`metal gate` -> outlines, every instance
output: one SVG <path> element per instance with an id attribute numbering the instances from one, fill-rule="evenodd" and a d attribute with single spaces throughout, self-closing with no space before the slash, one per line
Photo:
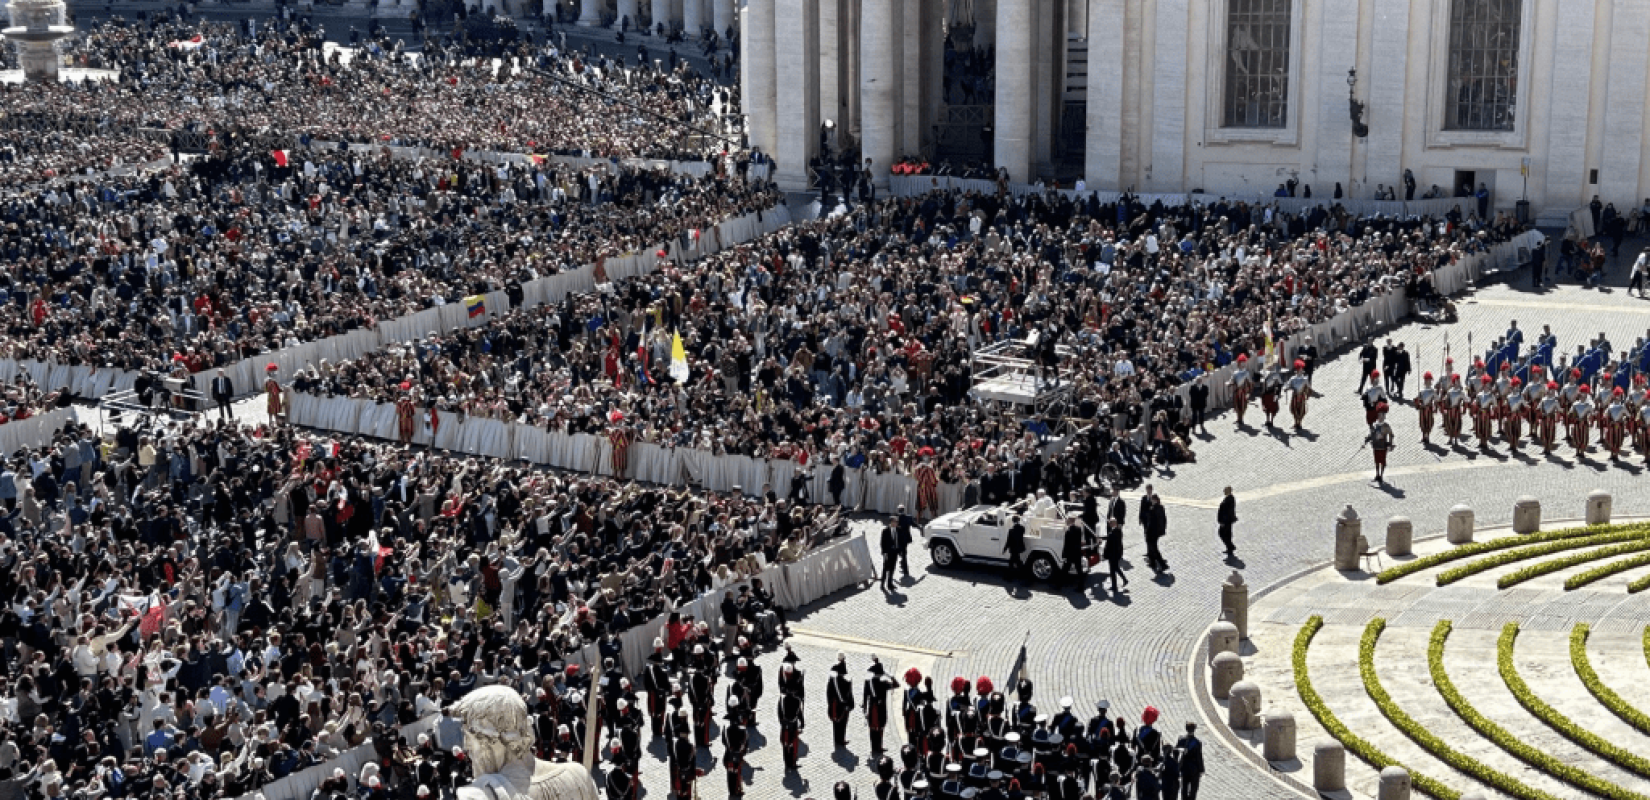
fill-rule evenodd
<path id="1" fill-rule="evenodd" d="M 994 111 L 994 105 L 944 105 L 939 125 L 936 159 L 969 160 L 986 159 L 991 150 L 991 127 Z"/>

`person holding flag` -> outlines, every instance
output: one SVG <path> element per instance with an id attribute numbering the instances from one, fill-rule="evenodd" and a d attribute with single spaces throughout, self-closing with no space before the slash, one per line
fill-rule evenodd
<path id="1" fill-rule="evenodd" d="M 688 380 L 690 372 L 683 341 L 679 331 L 673 331 L 671 344 L 669 374 L 672 379 L 678 383 L 683 383 Z"/>
<path id="2" fill-rule="evenodd" d="M 1232 391 L 1233 405 L 1236 416 L 1236 427 L 1242 427 L 1244 423 L 1244 417 L 1253 383 L 1252 377 L 1247 366 L 1248 358 L 1246 354 L 1239 354 L 1236 360 L 1236 368 L 1229 379 L 1228 384 Z"/>
<path id="3" fill-rule="evenodd" d="M 1266 369 L 1260 383 L 1260 396 L 1261 404 L 1265 418 L 1265 424 L 1269 429 L 1273 426 L 1280 407 L 1279 399 L 1284 383 L 1279 366 L 1274 365 Z"/>

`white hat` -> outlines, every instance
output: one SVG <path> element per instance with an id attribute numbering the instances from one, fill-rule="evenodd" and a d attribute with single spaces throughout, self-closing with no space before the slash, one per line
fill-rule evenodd
<path id="1" fill-rule="evenodd" d="M 1069 696 L 1061 697 L 1060 704 L 1063 709 L 1070 709 L 1073 705 L 1073 698 Z"/>

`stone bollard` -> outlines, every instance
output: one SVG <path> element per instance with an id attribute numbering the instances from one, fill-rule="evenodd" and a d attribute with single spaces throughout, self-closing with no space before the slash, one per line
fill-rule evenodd
<path id="1" fill-rule="evenodd" d="M 1466 505 L 1456 505 L 1449 513 L 1447 528 L 1447 541 L 1452 544 L 1465 544 L 1473 541 L 1474 527 L 1474 511 Z"/>
<path id="2" fill-rule="evenodd" d="M 1413 527 L 1411 521 L 1405 517 L 1393 517 L 1388 521 L 1385 548 L 1388 556 L 1394 557 L 1410 555 L 1413 551 Z"/>
<path id="3" fill-rule="evenodd" d="M 1539 531 L 1541 522 L 1541 507 L 1538 499 L 1530 496 L 1522 496 L 1515 502 L 1512 527 L 1516 534 L 1531 534 Z"/>
<path id="4" fill-rule="evenodd" d="M 1221 618 L 1235 625 L 1240 639 L 1247 639 L 1247 629 L 1249 602 L 1249 589 L 1240 573 L 1234 569 L 1232 575 L 1222 584 L 1221 599 Z"/>
<path id="5" fill-rule="evenodd" d="M 1228 723 L 1231 728 L 1237 730 L 1251 730 L 1260 726 L 1261 691 L 1259 685 L 1243 679 L 1231 687 L 1230 696 L 1228 700 Z"/>
<path id="6" fill-rule="evenodd" d="M 1603 525 L 1610 523 L 1612 507 L 1612 495 L 1604 490 L 1595 490 L 1587 496 L 1585 519 L 1587 525 Z"/>
<path id="7" fill-rule="evenodd" d="M 1208 653 L 1209 662 L 1212 666 L 1215 656 L 1222 652 L 1239 653 L 1239 638 L 1237 629 L 1235 625 L 1226 621 L 1219 621 L 1210 626 L 1207 633 Z"/>
<path id="8" fill-rule="evenodd" d="M 1269 762 L 1282 762 L 1294 760 L 1296 756 L 1296 725 L 1293 715 L 1286 710 L 1275 707 L 1265 713 L 1262 725 L 1263 729 L 1263 758 Z"/>
<path id="9" fill-rule="evenodd" d="M 1359 569 L 1361 529 L 1361 520 L 1350 504 L 1337 516 L 1335 530 L 1335 548 L 1334 565 L 1336 569 L 1343 571 L 1355 571 Z"/>
<path id="10" fill-rule="evenodd" d="M 1407 769 L 1399 766 L 1389 766 L 1380 771 L 1377 800 L 1410 800 L 1411 794 L 1411 777 Z"/>
<path id="11" fill-rule="evenodd" d="M 1224 700 L 1230 698 L 1231 688 L 1245 677 L 1245 669 L 1240 656 L 1234 652 L 1221 652 L 1213 659 L 1211 673 L 1211 689 L 1215 698 Z"/>
<path id="12" fill-rule="evenodd" d="M 1320 792 L 1337 792 L 1345 789 L 1345 750 L 1343 745 L 1337 741 L 1323 741 L 1314 746 L 1313 787 Z"/>

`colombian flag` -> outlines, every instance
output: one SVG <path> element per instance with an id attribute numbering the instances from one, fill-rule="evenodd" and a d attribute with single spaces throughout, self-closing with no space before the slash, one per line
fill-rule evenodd
<path id="1" fill-rule="evenodd" d="M 464 298 L 469 318 L 474 318 L 486 314 L 485 298 L 484 295 L 475 295 Z"/>

